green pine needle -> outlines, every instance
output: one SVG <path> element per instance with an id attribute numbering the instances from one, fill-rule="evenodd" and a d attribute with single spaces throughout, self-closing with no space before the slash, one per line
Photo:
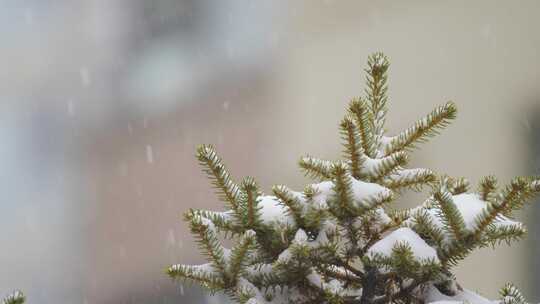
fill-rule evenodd
<path id="1" fill-rule="evenodd" d="M 353 98 L 349 104 L 348 113 L 353 119 L 357 127 L 360 138 L 361 144 L 367 156 L 374 158 L 376 157 L 375 145 L 372 133 L 371 126 L 371 117 L 370 110 L 366 102 L 360 98 Z"/>
<path id="2" fill-rule="evenodd" d="M 434 197 L 437 202 L 438 206 L 438 215 L 441 219 L 444 224 L 447 231 L 450 232 L 454 239 L 454 240 L 459 241 L 464 239 L 467 233 L 465 225 L 464 220 L 460 212 L 457 208 L 453 201 L 451 193 L 444 190 L 444 188 L 441 188 L 433 194 Z"/>
<path id="3" fill-rule="evenodd" d="M 303 207 L 301 203 L 298 198 L 294 195 L 290 189 L 283 185 L 277 185 L 272 188 L 273 194 L 287 207 L 288 213 L 294 217 L 296 223 L 301 227 L 305 228 L 305 224 L 303 211 Z"/>
<path id="4" fill-rule="evenodd" d="M 227 272 L 229 277 L 229 284 L 236 285 L 239 276 L 246 266 L 247 262 L 246 259 L 248 254 L 250 250 L 254 249 L 255 241 L 255 232 L 249 229 L 236 244 L 231 251 L 229 271 Z"/>
<path id="5" fill-rule="evenodd" d="M 437 178 L 434 172 L 428 169 L 406 169 L 402 170 L 399 170 L 398 174 L 393 174 L 383 179 L 382 182 L 383 185 L 388 188 L 396 191 L 400 191 L 404 189 L 409 189 L 418 192 L 422 190 L 423 186 L 429 186 L 436 182 Z"/>
<path id="6" fill-rule="evenodd" d="M 314 179 L 323 180 L 328 180 L 332 178 L 331 170 L 332 162 L 311 157 L 312 156 L 304 156 L 299 160 L 299 165 L 304 171 L 305 175 L 310 177 Z"/>
<path id="7" fill-rule="evenodd" d="M 421 143 L 438 134 L 440 130 L 446 127 L 449 123 L 452 120 L 456 117 L 457 109 L 453 102 L 447 102 L 445 105 L 438 107 L 430 113 L 424 118 L 418 121 L 411 127 L 402 132 L 398 135 L 393 137 L 389 143 L 385 148 L 385 154 L 388 155 L 403 150 L 410 150 L 416 147 L 416 143 Z"/>
<path id="8" fill-rule="evenodd" d="M 226 263 L 224 255 L 224 250 L 217 237 L 214 224 L 210 221 L 201 217 L 196 217 L 191 218 L 190 225 L 191 231 L 195 236 L 203 255 L 207 256 L 214 268 L 223 276 L 225 276 L 226 270 Z"/>
<path id="9" fill-rule="evenodd" d="M 517 287 L 516 287 L 511 283 L 507 283 L 500 291 L 501 299 L 501 303 L 504 304 L 527 304 L 527 303 L 524 297 Z"/>
<path id="10" fill-rule="evenodd" d="M 362 177 L 361 171 L 363 163 L 366 158 L 364 154 L 363 148 L 361 144 L 360 134 L 357 127 L 353 121 L 351 117 L 345 116 L 340 124 L 340 129 L 341 131 L 345 149 L 345 155 L 349 162 L 352 176 L 357 179 Z"/>
<path id="11" fill-rule="evenodd" d="M 334 178 L 334 185 L 333 189 L 334 193 L 334 197 L 330 200 L 329 204 L 332 212 L 339 218 L 350 216 L 350 212 L 353 208 L 354 200 L 352 188 L 352 180 L 345 165 L 341 163 L 337 163 L 332 166 L 331 172 Z"/>
<path id="12" fill-rule="evenodd" d="M 4 298 L 2 303 L 5 304 L 21 304 L 25 303 L 26 298 L 25 298 L 24 294 L 20 291 L 16 291 L 12 293 Z"/>
<path id="13" fill-rule="evenodd" d="M 406 165 L 408 161 L 408 157 L 406 153 L 402 151 L 400 151 L 377 160 L 370 174 L 371 179 L 375 181 L 379 181 L 387 177 L 393 173 L 402 166 Z"/>
<path id="14" fill-rule="evenodd" d="M 496 177 L 489 175 L 491 176 L 486 176 L 481 179 L 479 186 L 479 193 L 481 197 L 482 200 L 486 201 L 490 201 L 494 199 L 493 195 L 494 195 L 497 188 L 497 181 Z"/>
<path id="15" fill-rule="evenodd" d="M 247 229 L 252 229 L 261 223 L 258 202 L 257 200 L 259 195 L 258 185 L 252 177 L 245 177 L 241 184 L 242 195 L 241 204 L 244 211 L 245 218 L 244 222 Z"/>
<path id="16" fill-rule="evenodd" d="M 222 161 L 215 151 L 214 147 L 210 145 L 200 145 L 197 150 L 197 157 L 204 171 L 208 176 L 216 189 L 220 199 L 230 204 L 231 208 L 234 210 L 238 209 L 240 195 L 238 186 L 233 182 L 230 175 Z"/>

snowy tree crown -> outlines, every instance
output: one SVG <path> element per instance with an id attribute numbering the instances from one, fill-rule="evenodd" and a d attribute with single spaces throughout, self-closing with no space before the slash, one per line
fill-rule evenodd
<path id="1" fill-rule="evenodd" d="M 239 183 L 235 182 L 212 146 L 202 144 L 197 151 L 198 159 L 228 210 L 223 212 L 190 209 L 184 217 L 209 263 L 201 265 L 172 265 L 167 270 L 169 277 L 197 282 L 213 292 L 223 292 L 239 303 L 374 303 L 426 303 L 440 301 L 487 303 L 491 302 L 461 287 L 452 273 L 452 268 L 475 249 L 521 239 L 526 232 L 524 225 L 512 219 L 512 213 L 540 191 L 540 178 L 518 176 L 508 185 L 498 190 L 496 178 L 489 176 L 483 178 L 475 192 L 471 192 L 467 179 L 438 175 L 428 169 L 419 168 L 407 169 L 408 153 L 419 144 L 438 134 L 456 115 L 456 106 L 452 101 L 438 107 L 408 128 L 394 136 L 386 136 L 384 128 L 387 110 L 387 78 L 389 62 L 381 52 L 368 57 L 366 97 L 352 99 L 339 127 L 344 146 L 344 161 L 329 161 L 307 156 L 301 158 L 299 163 L 306 175 L 318 181 L 298 192 L 281 185 L 272 187 L 273 196 L 262 194 L 253 178 L 247 176 Z M 431 190 L 427 199 L 417 207 L 406 210 L 393 209 L 392 203 L 403 190 L 421 190 L 427 187 Z M 501 291 L 501 302 L 512 304 L 525 302 L 519 291 L 509 283 Z M 236 241 L 231 249 L 223 247 L 219 239 L 220 232 Z"/>

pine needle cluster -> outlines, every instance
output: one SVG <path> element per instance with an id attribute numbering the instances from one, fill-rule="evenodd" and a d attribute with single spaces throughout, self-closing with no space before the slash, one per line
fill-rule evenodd
<path id="1" fill-rule="evenodd" d="M 14 291 L 14 292 L 5 297 L 2 301 L 2 304 L 21 304 L 25 303 L 26 298 L 25 298 L 24 294 L 20 291 Z"/>
<path id="2" fill-rule="evenodd" d="M 522 238 L 526 231 L 524 225 L 514 220 L 511 215 L 540 191 L 540 179 L 536 177 L 518 177 L 500 189 L 494 176 L 484 177 L 475 192 L 466 179 L 439 175 L 428 169 L 407 167 L 410 151 L 437 134 L 456 117 L 456 105 L 451 102 L 441 105 L 398 134 L 391 136 L 385 134 L 389 60 L 381 52 L 368 57 L 365 97 L 353 98 L 339 127 L 343 143 L 343 160 L 331 161 L 308 156 L 302 157 L 298 163 L 306 175 L 316 181 L 299 193 L 283 185 L 273 186 L 272 195 L 263 194 L 252 177 L 246 177 L 237 184 L 211 145 L 201 145 L 197 151 L 197 158 L 210 179 L 220 199 L 225 203 L 226 211 L 189 210 L 184 217 L 209 263 L 195 266 L 179 264 L 170 266 L 166 271 L 171 278 L 196 282 L 214 292 L 222 292 L 238 303 L 333 303 L 338 304 L 426 303 L 434 292 L 447 299 L 462 299 L 467 291 L 460 286 L 452 272 L 452 268 L 475 249 L 514 241 Z M 428 198 L 416 208 L 398 211 L 392 204 L 402 191 L 408 189 L 418 191 L 429 190 Z M 523 296 L 513 285 L 509 284 L 501 290 L 501 301 L 507 304 L 525 304 Z M 234 240 L 233 248 L 225 248 L 220 241 L 221 235 Z"/>

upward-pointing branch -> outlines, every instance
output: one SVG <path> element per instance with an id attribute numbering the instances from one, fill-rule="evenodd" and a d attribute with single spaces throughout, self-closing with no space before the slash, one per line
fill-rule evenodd
<path id="1" fill-rule="evenodd" d="M 385 154 L 388 155 L 403 150 L 414 148 L 416 143 L 428 141 L 427 139 L 438 134 L 438 132 L 449 124 L 449 121 L 456 117 L 457 109 L 453 102 L 449 102 L 444 105 L 438 107 L 422 119 L 418 120 L 415 124 L 402 132 L 398 135 L 393 137 L 389 143 L 385 148 Z"/>
<path id="2" fill-rule="evenodd" d="M 367 156 L 371 158 L 375 158 L 377 156 L 373 140 L 373 135 L 371 129 L 371 120 L 368 106 L 364 100 L 356 98 L 350 102 L 348 111 L 350 116 L 353 117 L 355 123 L 358 129 L 362 147 Z"/>
<path id="3" fill-rule="evenodd" d="M 237 212 L 239 203 L 240 195 L 238 186 L 233 182 L 228 171 L 220 158 L 215 151 L 214 147 L 210 145 L 200 145 L 197 150 L 197 157 L 204 171 L 209 177 L 213 185 L 216 189 L 220 199 L 228 203 L 235 212 Z"/>
<path id="4" fill-rule="evenodd" d="M 371 106 L 371 129 L 373 133 L 376 148 L 380 147 L 387 109 L 386 105 L 387 99 L 387 71 L 389 67 L 389 62 L 386 56 L 379 52 L 373 54 L 368 57 L 368 64 L 366 80 L 368 87 L 366 90 L 368 100 Z"/>
<path id="5" fill-rule="evenodd" d="M 361 173 L 362 165 L 366 158 L 362 147 L 359 132 L 351 117 L 345 116 L 339 125 L 341 130 L 343 141 L 344 139 L 345 154 L 349 161 L 351 173 L 353 177 L 358 179 L 363 176 Z"/>

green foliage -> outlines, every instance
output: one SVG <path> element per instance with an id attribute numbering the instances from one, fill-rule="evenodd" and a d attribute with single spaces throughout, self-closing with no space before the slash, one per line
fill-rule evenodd
<path id="1" fill-rule="evenodd" d="M 402 132 L 391 140 L 390 144 L 386 147 L 385 152 L 387 155 L 401 150 L 415 148 L 417 143 L 421 143 L 438 134 L 440 130 L 446 127 L 449 123 L 452 120 L 456 117 L 457 109 L 453 102 L 447 102 L 445 105 L 438 107 L 422 119 L 418 121 L 412 126 Z"/>
<path id="2" fill-rule="evenodd" d="M 326 180 L 331 179 L 331 174 L 330 170 L 332 165 L 332 162 L 315 158 L 310 156 L 304 156 L 299 160 L 299 165 L 304 171 L 307 176 L 315 179 L 322 180 Z"/>
<path id="3" fill-rule="evenodd" d="M 219 197 L 230 205 L 231 209 L 237 211 L 239 203 L 239 188 L 232 180 L 228 171 L 220 158 L 211 145 L 200 145 L 197 150 L 197 157 L 205 173 L 207 174 L 215 188 Z"/>
<path id="4" fill-rule="evenodd" d="M 199 146 L 197 157 L 228 210 L 223 212 L 189 210 L 185 216 L 202 252 L 210 263 L 198 266 L 172 265 L 166 271 L 172 278 L 193 281 L 213 291 L 222 291 L 237 303 L 338 303 L 342 304 L 423 303 L 423 291 L 433 287 L 450 298 L 461 293 L 451 269 L 475 249 L 514 241 L 523 237 L 526 231 L 524 225 L 511 219 L 511 215 L 540 191 L 540 177 L 518 177 L 501 190 L 497 189 L 496 179 L 489 175 L 479 183 L 477 193 L 470 193 L 470 184 L 465 178 L 439 177 L 433 171 L 423 168 L 406 168 L 411 149 L 438 133 L 456 117 L 456 106 L 452 101 L 440 106 L 405 130 L 394 136 L 386 136 L 384 126 L 387 112 L 389 60 L 380 52 L 368 57 L 366 97 L 353 98 L 339 127 L 344 147 L 344 160 L 329 161 L 307 156 L 301 158 L 299 164 L 306 175 L 318 182 L 306 186 L 301 193 L 282 185 L 272 187 L 273 197 L 262 193 L 253 178 L 247 177 L 237 186 L 212 146 Z M 416 208 L 405 210 L 394 209 L 392 203 L 400 192 L 408 189 L 419 191 L 431 187 L 427 200 Z M 514 286 L 508 284 L 501 292 L 503 303 L 524 304 L 524 299 Z M 234 239 L 233 249 L 225 249 L 220 242 L 219 233 Z M 395 232 L 404 239 L 396 243 L 388 244 Z M 475 217 L 463 216 L 474 209 Z M 427 250 L 428 258 L 419 256 Z"/>
<path id="5" fill-rule="evenodd" d="M 481 199 L 485 201 L 490 201 L 494 199 L 493 195 L 496 193 L 497 185 L 497 181 L 496 177 L 492 176 L 484 176 L 480 182 L 479 187 L 479 194 L 481 195 Z"/>
<path id="6" fill-rule="evenodd" d="M 193 217 L 190 222 L 190 227 L 191 231 L 195 236 L 201 250 L 208 258 L 211 263 L 213 268 L 221 272 L 223 278 L 225 278 L 226 264 L 224 253 L 224 249 L 221 245 L 214 229 L 214 224 L 210 221 L 204 218 L 200 217 Z"/>
<path id="7" fill-rule="evenodd" d="M 509 283 L 507 283 L 500 291 L 501 298 L 501 302 L 504 304 L 525 304 L 527 303 L 525 299 L 521 293 L 513 284 Z"/>
<path id="8" fill-rule="evenodd" d="M 341 122 L 340 127 L 344 141 L 345 153 L 346 158 L 350 159 L 350 169 L 352 176 L 358 179 L 362 177 L 361 169 L 364 161 L 365 161 L 365 157 L 362 145 L 361 146 L 360 134 L 357 127 L 350 116 L 345 116 Z"/>
<path id="9" fill-rule="evenodd" d="M 215 275 L 214 271 L 206 269 L 200 266 L 182 265 L 176 264 L 178 265 L 173 265 L 167 268 L 166 273 L 172 278 L 178 278 L 188 280 L 199 283 L 206 288 L 214 292 L 214 291 L 223 290 L 226 286 L 223 277 L 217 276 Z"/>
<path id="10" fill-rule="evenodd" d="M 363 99 L 359 98 L 354 98 L 350 103 L 348 108 L 349 116 L 354 119 L 354 123 L 357 127 L 361 145 L 363 149 L 367 156 L 372 158 L 376 157 L 376 152 L 372 135 L 371 128 L 371 118 L 368 105 Z"/>
<path id="11" fill-rule="evenodd" d="M 433 184 L 437 179 L 437 178 L 434 172 L 428 169 L 423 169 L 411 170 L 405 169 L 400 171 L 401 174 L 388 177 L 382 179 L 381 183 L 386 187 L 392 190 L 396 191 L 400 191 L 404 189 L 410 189 L 414 191 L 421 191 L 422 187 L 424 186 Z"/>
<path id="12" fill-rule="evenodd" d="M 5 304 L 24 304 L 26 299 L 23 293 L 19 291 L 16 291 L 9 295 L 4 298 L 2 303 Z"/>
<path id="13" fill-rule="evenodd" d="M 443 188 L 441 188 L 433 194 L 434 197 L 438 204 L 438 215 L 441 219 L 445 226 L 446 230 L 450 231 L 452 236 L 455 241 L 463 240 L 467 234 L 464 221 L 462 216 L 460 212 L 456 207 L 452 199 L 452 195 Z"/>
<path id="14" fill-rule="evenodd" d="M 332 167 L 331 171 L 334 178 L 333 193 L 334 193 L 333 197 L 329 201 L 329 207 L 330 212 L 338 218 L 349 218 L 352 216 L 354 207 L 353 205 L 354 201 L 354 197 L 352 187 L 352 179 L 348 171 L 347 167 L 340 163 L 335 163 Z"/>
<path id="15" fill-rule="evenodd" d="M 250 250 L 254 249 L 255 243 L 255 236 L 253 231 L 247 231 L 240 239 L 236 244 L 231 251 L 230 261 L 230 265 L 228 270 L 229 284 L 234 287 L 237 283 L 238 278 L 245 266 L 246 257 Z"/>
<path id="16" fill-rule="evenodd" d="M 371 133 L 374 138 L 375 136 L 376 144 L 376 148 L 380 147 L 381 142 L 380 141 L 384 130 L 384 126 L 387 109 L 386 105 L 387 101 L 387 92 L 388 88 L 387 83 L 388 78 L 387 73 L 389 66 L 389 62 L 386 56 L 380 52 L 372 54 L 368 58 L 368 66 L 365 71 L 367 72 L 366 79 L 367 88 L 366 93 L 370 106 L 371 114 Z"/>
<path id="17" fill-rule="evenodd" d="M 445 236 L 443 230 L 435 225 L 432 219 L 425 210 L 420 210 L 419 212 L 415 213 L 412 217 L 414 223 L 412 227 L 428 244 L 434 246 L 440 250 L 444 247 Z"/>
<path id="18" fill-rule="evenodd" d="M 379 160 L 376 165 L 373 169 L 371 173 L 371 180 L 375 181 L 379 181 L 393 172 L 395 172 L 399 167 L 403 166 L 407 163 L 408 159 L 407 155 L 404 151 L 400 151 L 384 157 Z"/>
<path id="19" fill-rule="evenodd" d="M 272 191 L 279 201 L 287 207 L 288 213 L 294 217 L 295 221 L 299 227 L 304 228 L 304 229 L 310 227 L 306 222 L 304 218 L 304 213 L 303 206 L 300 201 L 293 193 L 290 189 L 283 185 L 277 185 L 272 188 Z"/>
<path id="20" fill-rule="evenodd" d="M 244 215 L 244 226 L 249 229 L 253 229 L 260 226 L 261 222 L 260 218 L 258 202 L 257 200 L 259 195 L 258 187 L 255 181 L 252 177 L 247 177 L 242 181 L 241 188 L 241 202 L 240 204 L 241 214 Z"/>

